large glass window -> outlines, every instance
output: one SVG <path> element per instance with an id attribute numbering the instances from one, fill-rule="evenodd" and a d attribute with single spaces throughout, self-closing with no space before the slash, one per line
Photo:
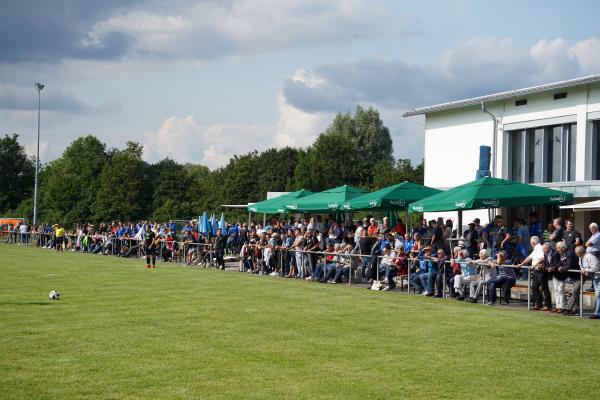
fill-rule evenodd
<path id="1" fill-rule="evenodd" d="M 577 156 L 576 158 L 577 130 L 577 124 L 570 124 L 566 126 L 568 130 L 568 153 L 567 151 L 568 158 L 567 162 L 568 168 L 565 181 L 575 181 L 576 162 Z"/>
<path id="2" fill-rule="evenodd" d="M 576 149 L 576 124 L 563 124 L 559 125 L 548 126 L 515 131 L 510 131 L 508 139 L 508 175 L 510 179 L 533 183 L 570 181 L 575 179 Z M 597 170 L 600 174 L 600 165 Z"/>
<path id="3" fill-rule="evenodd" d="M 596 180 L 600 180 L 600 162 L 598 158 L 600 155 L 600 121 L 597 120 L 592 122 L 592 179 Z"/>
<path id="4" fill-rule="evenodd" d="M 528 144 L 529 146 L 528 152 L 529 156 L 528 160 L 529 166 L 527 181 L 530 183 L 546 182 L 544 171 L 544 135 L 544 128 L 527 129 Z"/>
<path id="5" fill-rule="evenodd" d="M 509 146 L 511 150 L 510 158 L 511 158 L 509 175 L 509 179 L 516 181 L 522 181 L 523 171 L 523 153 L 522 136 L 524 135 L 524 131 L 512 131 L 509 136 Z"/>

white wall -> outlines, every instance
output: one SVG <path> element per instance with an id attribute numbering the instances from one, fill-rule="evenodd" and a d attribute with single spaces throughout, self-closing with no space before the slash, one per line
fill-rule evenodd
<path id="1" fill-rule="evenodd" d="M 478 105 L 462 109 L 432 113 L 426 116 L 425 145 L 424 153 L 425 163 L 425 185 L 441 188 L 448 188 L 474 179 L 478 163 L 479 145 L 492 145 L 493 122 L 490 116 L 482 112 Z M 577 123 L 577 158 L 576 173 L 577 181 L 586 180 L 586 159 L 587 131 L 589 130 L 588 113 L 600 111 L 600 84 L 588 87 L 565 89 L 568 94 L 567 99 L 553 100 L 553 92 L 527 96 L 527 105 L 515 107 L 515 98 L 485 105 L 499 120 L 497 144 L 497 162 L 496 177 L 502 177 L 502 154 L 504 125 L 517 123 L 529 123 L 533 126 L 541 126 L 547 124 L 544 120 L 565 117 Z"/>
<path id="2" fill-rule="evenodd" d="M 456 110 L 437 112 L 426 115 L 425 142 L 424 154 L 425 164 L 425 185 L 442 189 L 447 189 L 474 180 L 478 168 L 479 146 L 484 145 L 493 146 L 493 120 L 488 114 L 483 113 L 480 106 L 471 106 Z M 576 181 L 584 181 L 588 176 L 587 171 L 591 164 L 586 151 L 589 134 L 588 113 L 600 111 L 600 83 L 592 86 L 559 90 L 555 92 L 567 92 L 567 99 L 553 100 L 554 92 L 550 92 L 527 96 L 527 105 L 515 107 L 515 98 L 486 104 L 487 109 L 499 119 L 496 156 L 492 155 L 492 162 L 496 160 L 496 176 L 503 178 L 503 160 L 504 126 L 508 124 L 521 123 L 530 123 L 537 126 L 548 125 L 544 120 L 555 118 L 566 118 L 577 123 L 577 144 Z M 463 220 L 465 224 L 478 216 L 483 223 L 489 219 L 487 210 L 464 212 Z M 426 213 L 426 219 L 432 219 L 440 216 L 457 221 L 457 213 Z"/>

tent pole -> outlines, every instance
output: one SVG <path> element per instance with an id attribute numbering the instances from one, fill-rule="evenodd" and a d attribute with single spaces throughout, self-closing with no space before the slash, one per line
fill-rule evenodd
<path id="1" fill-rule="evenodd" d="M 458 210 L 458 230 L 457 230 L 459 238 L 462 236 L 463 232 L 463 212 L 462 210 Z"/>

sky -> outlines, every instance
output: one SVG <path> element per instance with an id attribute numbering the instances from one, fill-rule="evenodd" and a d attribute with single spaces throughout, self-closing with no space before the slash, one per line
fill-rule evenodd
<path id="1" fill-rule="evenodd" d="M 393 138 L 395 158 L 423 159 L 423 117 L 402 118 L 404 111 L 417 107 L 600 73 L 600 28 L 597 22 L 600 1 L 485 1 L 283 0 L 0 0 L 0 135 L 17 133 L 30 156 L 35 154 L 38 98 L 34 83 L 42 82 L 40 159 L 43 163 L 59 157 L 71 141 L 90 133 L 111 147 L 123 148 L 129 139 L 144 144 L 144 158 L 151 163 L 167 157 L 179 162 L 203 163 L 212 169 L 224 166 L 233 155 L 282 146 L 307 147 L 339 112 L 352 112 L 357 105 L 376 107 Z"/>

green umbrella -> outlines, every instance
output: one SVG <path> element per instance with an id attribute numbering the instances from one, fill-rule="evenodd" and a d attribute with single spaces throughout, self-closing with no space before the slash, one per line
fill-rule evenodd
<path id="1" fill-rule="evenodd" d="M 431 212 L 494 208 L 542 205 L 556 205 L 569 204 L 573 202 L 573 197 L 570 193 L 498 178 L 484 177 L 456 187 L 449 190 L 409 204 L 409 212 Z"/>
<path id="2" fill-rule="evenodd" d="M 301 190 L 289 193 L 267 200 L 260 202 L 247 206 L 247 210 L 250 212 L 271 214 L 284 213 L 288 211 L 285 207 L 285 205 L 294 200 L 300 198 L 311 195 L 314 193 L 307 190 L 301 189 Z"/>
<path id="3" fill-rule="evenodd" d="M 307 196 L 296 201 L 291 201 L 286 205 L 289 210 L 304 212 L 329 212 L 343 209 L 343 205 L 349 200 L 367 192 L 363 190 L 351 186 L 345 185 L 336 188 L 332 188 L 324 191 Z"/>
<path id="4" fill-rule="evenodd" d="M 406 181 L 401 183 L 383 188 L 374 192 L 355 197 L 344 204 L 344 209 L 351 211 L 361 210 L 384 211 L 401 210 L 407 208 L 408 204 L 425 198 L 441 192 L 440 190 L 409 182 Z"/>

